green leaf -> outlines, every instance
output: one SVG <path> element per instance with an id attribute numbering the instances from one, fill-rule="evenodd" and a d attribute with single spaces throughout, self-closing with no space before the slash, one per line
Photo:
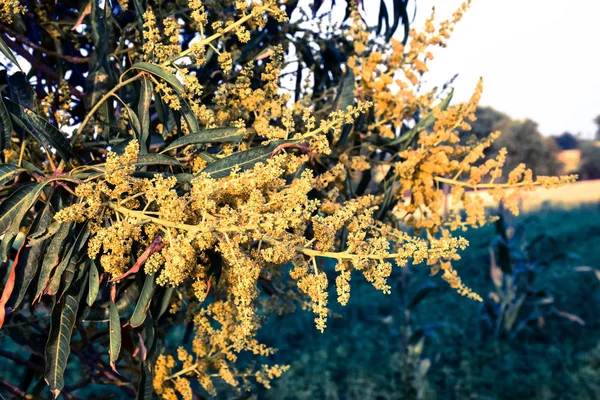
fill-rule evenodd
<path id="1" fill-rule="evenodd" d="M 160 318 L 169 307 L 171 303 L 171 299 L 175 289 L 174 287 L 166 287 L 162 294 L 161 301 L 155 309 L 156 320 L 158 321 Z"/>
<path id="2" fill-rule="evenodd" d="M 91 307 L 95 301 L 97 297 L 99 291 L 100 283 L 99 275 L 95 260 L 90 263 L 90 271 L 88 277 L 89 281 L 88 286 L 88 293 L 86 301 L 87 305 Z"/>
<path id="3" fill-rule="evenodd" d="M 164 104 L 160 95 L 155 95 L 155 106 L 157 113 L 158 119 L 164 125 L 163 137 L 166 137 L 172 132 L 176 125 L 175 117 L 173 112 L 168 105 Z"/>
<path id="4" fill-rule="evenodd" d="M 11 225 L 15 215 L 19 212 L 24 205 L 28 195 L 33 189 L 35 185 L 25 185 L 20 187 L 15 191 L 6 199 L 0 204 L 0 234 L 3 234 Z"/>
<path id="5" fill-rule="evenodd" d="M 36 111 L 38 110 L 37 99 L 37 95 L 29 83 L 26 75 L 22 72 L 16 72 L 8 78 L 8 84 L 10 91 L 10 99 L 14 102 L 25 108 Z"/>
<path id="6" fill-rule="evenodd" d="M 203 173 L 207 173 L 213 178 L 222 178 L 230 175 L 233 168 L 238 167 L 242 171 L 252 168 L 256 164 L 268 160 L 277 146 L 281 144 L 280 142 L 272 142 L 268 146 L 251 148 L 252 149 L 234 153 L 231 155 L 220 159 L 209 165 L 200 172 Z"/>
<path id="7" fill-rule="evenodd" d="M 198 123 L 197 119 L 187 101 L 181 97 L 178 97 L 182 108 L 178 111 L 181 112 L 182 116 L 189 128 L 190 132 L 196 132 L 200 130 L 200 127 Z"/>
<path id="8" fill-rule="evenodd" d="M 134 132 L 135 137 L 140 141 L 142 132 L 142 128 L 138 117 L 129 106 L 125 103 L 123 103 L 123 105 L 127 111 L 128 117 L 129 120 Z"/>
<path id="9" fill-rule="evenodd" d="M 135 328 L 143 324 L 154 293 L 156 289 L 156 285 L 154 277 L 154 273 L 149 275 L 147 275 L 141 292 L 133 314 L 130 320 L 131 326 Z"/>
<path id="10" fill-rule="evenodd" d="M 15 65 L 20 69 L 22 70 L 22 69 L 18 63 L 16 58 L 12 52 L 12 51 L 4 41 L 1 37 L 0 39 L 0 51 Z"/>
<path id="11" fill-rule="evenodd" d="M 144 76 L 141 83 L 140 95 L 138 105 L 138 115 L 140 119 L 141 126 L 140 145 L 140 154 L 147 154 L 150 146 L 149 140 L 150 134 L 150 106 L 152 98 L 153 86 L 151 80 Z"/>
<path id="12" fill-rule="evenodd" d="M 31 283 L 39 270 L 46 244 L 42 241 L 32 246 L 28 245 L 24 248 L 16 266 L 16 273 L 15 286 L 11 297 L 7 305 L 13 309 L 17 308 L 22 301 Z M 48 202 L 41 212 L 39 212 L 31 227 L 30 231 L 35 231 L 38 229 L 44 229 L 52 222 L 52 216 L 50 204 Z"/>
<path id="13" fill-rule="evenodd" d="M 0 164 L 0 186 L 2 186 L 6 183 L 14 179 L 16 176 L 25 171 L 24 169 L 12 164 Z"/>
<path id="14" fill-rule="evenodd" d="M 25 108 L 20 105 L 6 99 L 6 104 L 7 108 L 14 118 L 18 119 L 42 145 L 49 148 L 54 147 L 65 160 L 69 160 L 73 156 L 71 144 L 58 129 L 47 121 L 36 114 L 31 109 Z"/>
<path id="15" fill-rule="evenodd" d="M 159 348 L 156 338 L 156 328 L 151 313 L 148 313 L 147 321 L 142 328 L 142 339 L 147 350 L 145 358 L 141 364 L 140 375 L 137 387 L 136 396 L 136 400 L 152 400 L 154 392 L 152 382 L 153 380 L 154 364 Z"/>
<path id="16" fill-rule="evenodd" d="M 174 89 L 178 96 L 181 107 L 180 111 L 191 132 L 196 132 L 200 130 L 199 124 L 188 103 L 182 96 L 184 92 L 184 87 L 176 76 L 165 70 L 163 67 L 145 62 L 140 62 L 133 65 L 131 69 L 141 70 L 152 74 L 159 77 L 165 81 Z"/>
<path id="17" fill-rule="evenodd" d="M 119 313 L 117 307 L 113 301 L 110 301 L 109 310 L 109 331 L 110 341 L 109 352 L 110 364 L 113 371 L 117 372 L 116 367 L 116 362 L 118 358 L 121 347 L 121 329 Z"/>
<path id="18" fill-rule="evenodd" d="M 45 183 L 40 183 L 38 184 L 29 184 L 20 187 L 16 190 L 6 199 L 0 204 L 0 234 L 5 233 L 9 228 L 16 229 L 18 233 L 18 227 L 27 212 L 36 202 Z"/>
<path id="19" fill-rule="evenodd" d="M 11 120 L 10 115 L 5 105 L 1 95 L 0 96 L 0 153 L 4 150 L 9 148 L 13 129 L 13 126 Z M 1 37 L 0 40 L 1 43 Z"/>
<path id="20" fill-rule="evenodd" d="M 64 255 L 63 259 L 61 261 L 55 269 L 51 279 L 50 280 L 44 291 L 44 293 L 52 296 L 58 293 L 58 292 L 63 274 L 70 268 L 69 274 L 71 279 L 74 275 L 76 266 L 71 263 L 73 254 L 74 244 L 68 245 L 68 249 Z M 70 284 L 70 281 L 67 283 Z"/>
<path id="21" fill-rule="evenodd" d="M 38 279 L 38 284 L 35 299 L 38 299 L 43 293 L 48 283 L 50 275 L 54 269 L 59 263 L 60 259 L 60 255 L 64 247 L 66 247 L 68 243 L 67 238 L 71 232 L 72 223 L 65 223 L 60 225 L 58 230 L 54 235 L 45 253 L 44 259 L 40 271 L 40 275 Z"/>
<path id="22" fill-rule="evenodd" d="M 243 135 L 238 133 L 239 129 L 234 127 L 228 127 L 226 128 L 219 128 L 203 130 L 183 136 L 173 141 L 163 152 L 188 145 L 205 143 L 228 142 L 239 142 L 243 137 Z"/>
<path id="23" fill-rule="evenodd" d="M 45 379 L 50 388 L 55 398 L 57 398 L 64 386 L 64 374 L 70 352 L 70 342 L 79 306 L 79 302 L 86 286 L 84 283 L 77 285 L 73 285 L 70 289 L 53 308 L 49 334 L 45 352 Z"/>
<path id="24" fill-rule="evenodd" d="M 339 90 L 337 97 L 335 101 L 335 109 L 345 111 L 349 105 L 350 106 L 354 104 L 356 87 L 355 77 L 351 69 L 348 66 L 347 72 L 343 79 L 341 80 Z"/>
<path id="25" fill-rule="evenodd" d="M 164 80 L 172 86 L 179 95 L 183 94 L 184 90 L 184 87 L 178 79 L 172 74 L 160 66 L 153 64 L 145 62 L 140 62 L 133 65 L 130 69 L 135 69 L 144 71 L 152 74 L 159 77 Z"/>
<path id="26" fill-rule="evenodd" d="M 120 315 L 125 314 L 130 307 L 135 301 L 138 298 L 142 284 L 140 280 L 137 279 L 123 290 L 123 295 L 117 300 L 116 305 Z M 109 320 L 109 307 L 98 307 L 96 308 L 92 308 L 85 320 L 92 321 L 105 321 Z"/>
<path id="27" fill-rule="evenodd" d="M 183 166 L 175 158 L 162 154 L 153 153 L 151 154 L 139 155 L 137 160 L 135 164 L 137 166 L 147 166 L 160 165 Z"/>
<path id="28" fill-rule="evenodd" d="M 89 226 L 87 224 L 81 228 L 74 243 L 69 249 L 58 267 L 56 268 L 51 280 L 46 289 L 46 294 L 53 295 L 59 293 L 59 288 L 62 286 L 59 297 L 66 291 L 71 284 L 77 270 L 82 264 L 80 256 L 83 249 L 91 233 Z"/>
<path id="29" fill-rule="evenodd" d="M 84 102 L 86 109 L 90 109 L 99 102 L 99 100 L 111 89 L 111 82 L 106 70 L 101 64 L 92 69 L 86 79 L 86 97 L 84 98 Z M 103 136 L 107 141 L 110 136 L 110 124 L 114 118 L 110 117 L 115 114 L 109 112 L 110 102 L 103 102 L 95 113 L 95 117 L 100 121 L 104 123 L 102 127 L 103 132 Z"/>

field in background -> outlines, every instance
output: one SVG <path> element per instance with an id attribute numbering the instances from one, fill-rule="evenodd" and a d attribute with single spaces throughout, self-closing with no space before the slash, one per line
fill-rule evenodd
<path id="1" fill-rule="evenodd" d="M 583 181 L 577 182 L 554 189 L 548 189 L 540 188 L 532 192 L 525 193 L 522 198 L 521 209 L 524 213 L 538 210 L 541 206 L 570 207 L 591 203 L 600 202 L 600 180 L 592 180 L 590 181 Z M 498 205 L 486 191 L 478 191 L 478 193 L 484 200 L 486 206 L 493 207 Z"/>

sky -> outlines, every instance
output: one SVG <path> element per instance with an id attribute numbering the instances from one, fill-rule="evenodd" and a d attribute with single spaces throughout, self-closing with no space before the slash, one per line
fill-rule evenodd
<path id="1" fill-rule="evenodd" d="M 600 112 L 600 25 L 597 20 L 600 15 L 600 0 L 473 0 L 471 7 L 457 26 L 446 48 L 435 49 L 435 58 L 429 65 L 430 71 L 424 78 L 431 87 L 442 84 L 455 74 L 459 74 L 455 84 L 455 100 L 468 101 L 480 75 L 484 80 L 484 90 L 480 104 L 492 107 L 516 119 L 529 118 L 539 123 L 539 131 L 545 135 L 556 135 L 567 131 L 592 139 L 596 130 L 593 120 Z M 438 20 L 446 19 L 460 4 L 461 0 L 416 0 L 417 11 L 413 27 L 419 29 L 435 5 Z M 377 20 L 379 0 L 364 0 L 369 14 L 368 20 Z M 414 8 L 415 0 L 409 0 Z"/>

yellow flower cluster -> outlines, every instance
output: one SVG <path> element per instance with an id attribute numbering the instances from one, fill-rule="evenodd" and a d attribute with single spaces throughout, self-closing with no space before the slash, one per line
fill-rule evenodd
<path id="1" fill-rule="evenodd" d="M 19 0 L 1 0 L 0 5 L 0 21 L 9 24 L 13 23 L 13 16 L 16 14 L 22 14 L 26 12 L 26 7 L 22 6 Z"/>
<path id="2" fill-rule="evenodd" d="M 519 192 L 540 186 L 551 187 L 572 181 L 574 177 L 536 177 L 523 165 L 510 172 L 506 183 L 495 183 L 502 175 L 507 152 L 481 163 L 485 150 L 498 137 L 498 132 L 481 141 L 463 144 L 458 131 L 468 129 L 482 90 L 480 81 L 469 103 L 451 106 L 434 92 L 415 95 L 415 87 L 432 57 L 431 46 L 443 46 L 470 2 L 436 28 L 433 14 L 422 32 L 411 31 L 406 47 L 394 39 L 386 46 L 365 30 L 356 9 L 348 36 L 352 38 L 355 52 L 349 61 L 346 76 L 355 77 L 355 103 L 338 107 L 336 88 L 320 97 L 321 107 L 308 94 L 295 103 L 280 88 L 281 71 L 284 65 L 284 47 L 277 46 L 243 66 L 237 66 L 239 50 L 234 37 L 242 44 L 250 40 L 250 28 L 265 25 L 267 15 L 283 22 L 286 18 L 277 1 L 235 2 L 237 17 L 210 24 L 201 0 L 190 0 L 189 7 L 201 40 L 181 52 L 176 19 L 162 20 L 163 35 L 150 7 L 144 15 L 144 58 L 180 75 L 184 92 L 175 93 L 171 85 L 152 77 L 155 89 L 172 109 L 179 110 L 186 101 L 199 122 L 209 128 L 236 127 L 240 138 L 236 143 L 212 144 L 210 154 L 193 145 L 164 151 L 195 174 L 193 179 L 179 181 L 170 168 L 151 176 L 136 173 L 139 144 L 132 139 L 121 156 L 109 152 L 103 165 L 94 166 L 96 174 L 76 188 L 77 202 L 55 214 L 58 222 L 89 221 L 92 235 L 87 251 L 113 279 L 120 277 L 157 237 L 165 244 L 145 259 L 143 271 L 156 277 L 156 284 L 177 289 L 171 312 L 182 312 L 195 325 L 192 351 L 178 350 L 178 363 L 170 354 L 158 357 L 153 382 L 156 392 L 164 399 L 192 398 L 190 379 L 194 378 L 210 395 L 215 395 L 215 379 L 220 379 L 237 388 L 246 387 L 250 377 L 266 386 L 288 368 L 276 366 L 239 370 L 235 365 L 241 351 L 267 357 L 275 351 L 256 341 L 257 333 L 266 314 L 289 311 L 299 305 L 314 312 L 316 328 L 323 331 L 328 323 L 329 267 L 336 272 L 335 284 L 338 303 L 344 305 L 349 301 L 351 275 L 361 275 L 382 293 L 391 293 L 389 281 L 393 268 L 424 263 L 462 295 L 481 301 L 480 296 L 464 285 L 451 264 L 468 245 L 467 240 L 450 234 L 457 229 L 484 225 L 490 221 L 478 191 L 487 189 L 515 213 Z M 200 102 L 204 88 L 186 66 L 174 63 L 188 55 L 198 66 L 206 62 L 207 52 L 215 55 L 226 78 L 220 83 L 210 108 Z M 248 169 L 232 168 L 230 175 L 217 179 L 202 171 L 209 164 L 245 150 L 264 150 L 274 148 Z M 445 210 L 446 184 L 456 205 L 462 205 L 466 213 Z M 353 144 L 341 144 L 345 135 L 351 138 Z M 367 120 L 360 128 L 356 121 Z"/>

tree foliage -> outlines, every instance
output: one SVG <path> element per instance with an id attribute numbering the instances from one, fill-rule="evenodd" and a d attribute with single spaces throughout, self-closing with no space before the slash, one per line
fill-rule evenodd
<path id="1" fill-rule="evenodd" d="M 486 138 L 494 131 L 502 131 L 502 136 L 491 145 L 485 152 L 486 156 L 491 157 L 497 156 L 502 148 L 506 148 L 508 152 L 506 163 L 507 169 L 513 169 L 524 162 L 533 171 L 534 175 L 550 175 L 557 174 L 560 170 L 561 165 L 557 158 L 559 148 L 554 139 L 545 137 L 539 132 L 537 123 L 528 119 L 521 121 L 512 119 L 507 115 L 496 110 L 491 107 L 477 107 L 475 114 L 476 120 L 472 122 L 469 130 L 463 132 L 463 142 L 467 143 L 470 137 L 474 137 L 479 140 Z"/>
<path id="2" fill-rule="evenodd" d="M 215 395 L 218 389 L 244 393 L 281 375 L 288 367 L 271 363 L 274 350 L 256 338 L 262 322 L 271 315 L 305 307 L 315 314 L 316 329 L 326 330 L 330 286 L 341 304 L 348 302 L 352 276 L 360 275 L 386 294 L 391 270 L 411 263 L 427 265 L 461 294 L 481 301 L 451 266 L 468 243 L 455 231 L 492 222 L 476 190 L 487 189 L 515 213 L 519 192 L 573 181 L 573 177 L 534 177 L 531 170 L 520 164 L 499 184 L 507 151 L 478 164 L 498 133 L 462 145 L 458 130 L 469 128 L 483 85 L 479 82 L 469 103 L 451 105 L 452 91 L 417 93 L 417 87 L 435 48 L 444 45 L 469 4 L 463 4 L 448 20 L 437 23 L 433 14 L 422 31 L 411 30 L 405 44 L 392 38 L 388 43 L 363 24 L 359 11 L 353 8 L 344 24 L 333 27 L 301 13 L 290 21 L 296 2 L 199 1 L 179 2 L 135 0 L 131 2 L 44 2 L 3 14 L 3 51 L 11 63 L 0 103 L 3 161 L 1 167 L 0 252 L 5 281 L 0 302 L 1 332 L 45 359 L 43 372 L 32 368 L 22 390 L 41 374 L 55 397 L 64 392 L 72 398 L 89 383 L 109 383 L 128 396 L 192 399 L 192 393 Z M 454 202 L 465 209 L 445 212 L 443 184 L 450 184 Z M 15 53 L 32 67 L 20 72 Z M 71 362 L 81 366 L 80 374 L 68 376 Z M 326 275 L 332 268 L 337 275 L 333 286 Z"/>

